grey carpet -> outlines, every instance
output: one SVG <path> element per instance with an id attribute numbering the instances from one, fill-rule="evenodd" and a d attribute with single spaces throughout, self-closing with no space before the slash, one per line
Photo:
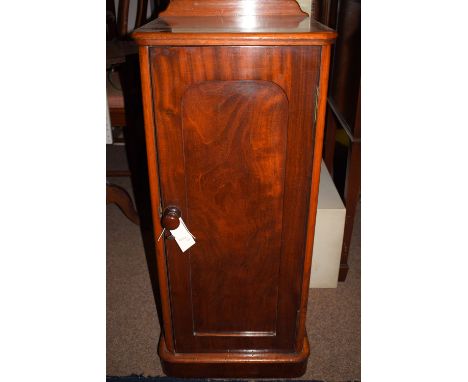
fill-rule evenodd
<path id="1" fill-rule="evenodd" d="M 116 205 L 108 205 L 107 210 L 107 375 L 120 376 L 132 375 L 159 376 L 163 375 L 157 354 L 157 343 L 160 330 L 139 227 L 127 220 Z M 333 381 L 360 380 L 360 209 L 359 206 L 349 256 L 350 269 L 346 283 L 340 283 L 337 289 L 311 289 L 308 310 L 307 327 L 311 348 L 311 353 L 306 374 L 301 379 Z M 126 178 L 111 178 L 113 182 L 130 190 L 130 181 Z"/>

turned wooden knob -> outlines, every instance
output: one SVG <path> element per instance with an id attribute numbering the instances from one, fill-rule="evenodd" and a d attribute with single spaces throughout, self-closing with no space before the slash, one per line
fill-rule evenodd
<path id="1" fill-rule="evenodd" d="M 166 207 L 163 213 L 161 220 L 162 227 L 168 230 L 172 230 L 176 229 L 179 225 L 180 223 L 179 218 L 181 217 L 181 213 L 179 209 L 177 207 L 173 206 L 168 206 L 170 207 Z"/>

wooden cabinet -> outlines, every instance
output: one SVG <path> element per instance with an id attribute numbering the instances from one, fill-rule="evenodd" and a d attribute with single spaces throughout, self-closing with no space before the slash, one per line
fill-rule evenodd
<path id="1" fill-rule="evenodd" d="M 183 253 L 168 234 L 157 243 L 158 274 L 161 293 L 163 328 L 159 346 L 159 352 L 165 373 L 185 377 L 294 377 L 304 373 L 309 352 L 305 321 L 319 179 L 330 48 L 336 33 L 308 18 L 293 0 L 195 2 L 180 0 L 172 2 L 159 18 L 136 31 L 134 37 L 140 46 L 140 53 L 148 160 L 155 233 L 157 237 L 181 217 L 196 239 L 196 244 Z"/>

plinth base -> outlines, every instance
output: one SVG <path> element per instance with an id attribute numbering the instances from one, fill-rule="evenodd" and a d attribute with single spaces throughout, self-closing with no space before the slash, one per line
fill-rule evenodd
<path id="1" fill-rule="evenodd" d="M 164 373 L 169 376 L 189 378 L 290 378 L 303 376 L 306 370 L 308 357 L 310 352 L 307 336 L 304 339 L 302 351 L 298 353 L 275 353 L 271 352 L 255 353 L 174 353 L 168 352 L 163 335 L 161 335 L 158 348 L 158 353 L 160 357 Z"/>

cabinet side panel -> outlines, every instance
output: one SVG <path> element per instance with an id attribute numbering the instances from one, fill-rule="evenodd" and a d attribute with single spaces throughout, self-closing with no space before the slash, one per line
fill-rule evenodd
<path id="1" fill-rule="evenodd" d="M 156 149 L 155 132 L 152 95 L 149 50 L 147 47 L 140 47 L 139 51 L 142 88 L 142 94 L 144 110 L 145 135 L 150 185 L 151 202 L 153 222 L 154 236 L 157 237 L 162 230 L 159 218 L 160 194 L 160 190 L 158 166 L 158 153 Z M 165 252 L 163 243 L 160 241 L 156 243 L 156 250 L 158 277 L 163 321 L 162 328 L 169 352 L 174 350 L 173 336 L 168 281 Z"/>

